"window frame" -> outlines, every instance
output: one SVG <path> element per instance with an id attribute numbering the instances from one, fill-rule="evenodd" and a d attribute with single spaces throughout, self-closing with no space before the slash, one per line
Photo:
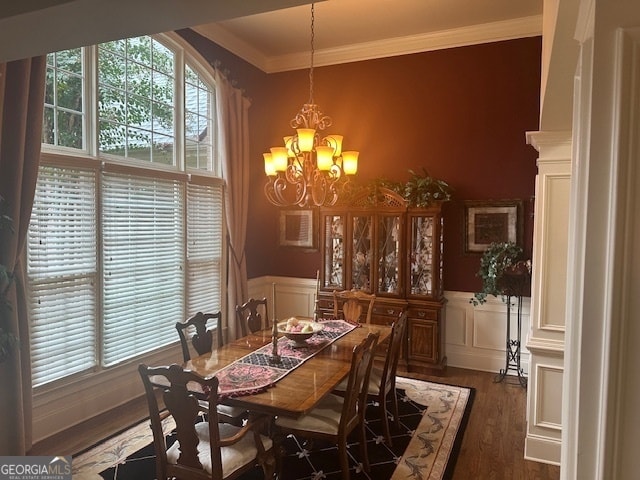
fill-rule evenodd
<path id="1" fill-rule="evenodd" d="M 101 247 L 103 243 L 102 228 L 101 175 L 105 165 L 128 167 L 143 171 L 163 172 L 172 176 L 184 176 L 183 190 L 185 195 L 183 237 L 186 243 L 187 234 L 186 211 L 186 194 L 190 181 L 222 188 L 221 222 L 222 238 L 220 261 L 220 307 L 226 319 L 226 297 L 224 285 L 224 266 L 227 262 L 226 223 L 224 198 L 225 184 L 222 178 L 222 168 L 218 153 L 217 132 L 212 143 L 212 170 L 187 169 L 184 151 L 184 118 L 185 112 L 184 83 L 184 68 L 186 64 L 198 74 L 211 90 L 215 92 L 214 69 L 188 42 L 174 32 L 149 36 L 175 52 L 174 86 L 176 90 L 174 101 L 174 126 L 175 130 L 174 165 L 151 164 L 147 161 L 104 154 L 98 151 L 98 117 L 97 58 L 98 44 L 82 48 L 83 74 L 85 80 L 83 85 L 84 131 L 83 149 L 79 149 L 42 143 L 41 164 L 50 165 L 89 168 L 96 170 L 98 192 L 97 196 L 98 208 L 96 223 L 98 278 L 103 276 Z M 123 380 L 141 360 L 163 362 L 173 359 L 179 350 L 178 340 L 168 345 L 162 346 L 147 354 L 142 354 L 109 367 L 101 365 L 103 303 L 102 288 L 96 287 L 97 314 L 96 325 L 96 366 L 89 371 L 84 371 L 34 387 L 34 438 L 37 438 L 38 425 L 46 424 L 48 415 L 42 410 L 66 398 L 69 392 L 89 391 L 103 381 Z M 211 119 L 216 122 L 216 102 L 211 101 Z M 184 289 L 187 284 L 187 271 L 184 267 Z M 130 378 L 126 377 L 126 388 L 132 388 Z M 186 266 L 187 258 L 185 245 L 184 261 Z M 187 308 L 185 298 L 184 306 L 185 316 Z"/>

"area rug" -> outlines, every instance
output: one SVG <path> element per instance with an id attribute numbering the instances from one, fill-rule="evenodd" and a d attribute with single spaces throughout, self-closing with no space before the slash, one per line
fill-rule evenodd
<path id="1" fill-rule="evenodd" d="M 451 477 L 473 399 L 473 389 L 398 377 L 396 393 L 399 400 L 399 414 L 400 428 L 394 427 L 391 421 L 393 446 L 386 445 L 376 403 L 371 403 L 367 409 L 367 445 L 371 467 L 370 472 L 364 472 L 358 458 L 359 450 L 355 436 L 349 443 L 351 479 L 387 480 L 445 480 Z M 151 432 L 148 422 L 144 421 L 87 451 L 73 458 L 73 479 L 143 480 L 155 478 L 155 466 Z M 311 447 L 302 440 L 290 434 L 284 444 L 286 450 L 280 480 L 330 480 L 342 478 L 335 446 L 315 441 Z M 257 480 L 262 478 L 262 471 L 256 468 L 242 476 L 240 480 Z M 169 420 L 163 427 L 169 438 L 175 425 Z"/>

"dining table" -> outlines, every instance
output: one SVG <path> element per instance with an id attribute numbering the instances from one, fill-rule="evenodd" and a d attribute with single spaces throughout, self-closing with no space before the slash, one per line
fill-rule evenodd
<path id="1" fill-rule="evenodd" d="M 371 333 L 379 335 L 378 343 L 384 342 L 391 334 L 391 326 L 362 323 L 336 339 L 279 378 L 273 384 L 254 392 L 222 396 L 219 403 L 243 408 L 253 413 L 280 416 L 299 417 L 308 413 L 349 374 L 353 349 L 358 345 Z M 210 352 L 193 358 L 184 364 L 184 368 L 192 371 L 204 377 L 209 377 L 215 375 L 254 352 L 269 350 L 266 346 L 273 343 L 274 329 L 268 328 L 234 340 Z M 277 342 L 283 342 L 284 338 L 280 337 Z"/>

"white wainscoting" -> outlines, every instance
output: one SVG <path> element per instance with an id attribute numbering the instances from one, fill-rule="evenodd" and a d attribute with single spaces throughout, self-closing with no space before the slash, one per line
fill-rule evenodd
<path id="1" fill-rule="evenodd" d="M 446 291 L 444 296 L 447 300 L 445 315 L 445 350 L 448 365 L 463 368 L 493 372 L 497 372 L 506 367 L 506 340 L 507 306 L 500 297 L 488 296 L 486 304 L 475 306 L 469 302 L 473 294 L 468 292 Z M 524 346 L 529 328 L 529 318 L 530 298 L 526 297 L 523 301 L 521 329 L 521 366 L 526 376 L 529 370 L 529 352 Z M 515 339 L 517 334 L 517 309 L 512 298 L 510 338 Z M 512 370 L 509 374 L 515 374 Z"/>
<path id="2" fill-rule="evenodd" d="M 446 306 L 445 347 L 448 365 L 463 368 L 494 372 L 505 368 L 506 360 L 506 328 L 507 310 L 506 305 L 501 299 L 490 296 L 484 305 L 475 306 L 469 302 L 473 293 L 465 292 L 448 291 L 444 293 L 447 300 Z M 266 276 L 249 280 L 249 296 L 256 298 L 266 297 L 273 306 L 274 293 L 273 284 L 275 284 L 275 294 L 276 316 L 280 319 L 295 315 L 313 316 L 315 300 L 316 279 L 284 277 Z M 529 328 L 529 318 L 530 298 L 523 298 L 523 310 L 521 330 L 521 342 L 523 346 L 521 353 L 521 365 L 526 375 L 529 370 L 529 352 L 524 346 Z M 515 338 L 517 327 L 516 308 L 514 304 L 511 315 L 511 336 Z M 274 311 L 270 308 L 270 318 Z"/>
<path id="3" fill-rule="evenodd" d="M 34 396 L 33 421 L 34 425 L 33 438 L 36 442 L 139 396 L 144 392 L 137 371 L 138 363 L 143 362 L 151 365 L 168 364 L 182 359 L 177 341 L 173 345 L 120 366 L 77 377 L 64 384 L 38 390 Z M 448 301 L 446 307 L 446 352 L 449 366 L 496 372 L 505 367 L 505 345 L 506 305 L 498 299 L 491 297 L 485 305 L 476 307 L 469 303 L 472 294 L 467 292 L 444 292 Z M 249 296 L 255 298 L 267 298 L 270 306 L 269 317 L 273 319 L 274 305 L 276 318 L 281 319 L 296 315 L 312 316 L 315 304 L 316 279 L 266 276 L 249 280 L 248 288 Z M 525 299 L 522 330 L 523 342 L 529 327 L 529 299 Z M 548 418 L 541 413 L 539 428 L 555 426 L 556 418 Z M 521 361 L 524 371 L 528 373 L 529 353 L 523 348 Z M 512 322 L 512 332 L 515 332 L 515 313 Z M 555 377 L 549 372 L 550 381 Z"/>

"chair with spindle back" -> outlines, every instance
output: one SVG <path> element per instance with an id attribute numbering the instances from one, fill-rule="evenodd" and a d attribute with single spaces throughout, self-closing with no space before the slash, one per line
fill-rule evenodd
<path id="1" fill-rule="evenodd" d="M 339 291 L 333 290 L 333 305 L 335 318 L 342 318 L 347 321 L 353 323 L 371 323 L 371 318 L 373 311 L 376 298 L 375 294 L 368 294 L 359 290 L 349 290 Z M 367 309 L 363 319 L 363 308 L 362 303 L 367 304 Z"/>
<path id="2" fill-rule="evenodd" d="M 222 324 L 221 326 L 222 315 L 220 311 L 214 313 L 208 313 L 198 312 L 193 316 L 184 322 L 176 322 L 175 327 L 179 336 L 182 348 L 183 359 L 186 364 L 191 358 L 191 352 L 189 346 L 189 340 L 187 337 L 189 330 L 195 329 L 190 338 L 191 344 L 197 355 L 203 355 L 212 352 L 213 348 L 213 331 L 215 328 L 217 340 L 217 349 L 223 345 Z M 219 418 L 223 421 L 234 425 L 241 426 L 248 416 L 248 412 L 242 408 L 225 405 L 218 405 L 218 412 Z M 210 320 L 215 320 L 213 325 L 207 325 Z"/>
<path id="3" fill-rule="evenodd" d="M 231 480 L 259 465 L 263 468 L 265 480 L 273 478 L 276 463 L 272 439 L 259 433 L 271 422 L 269 417 L 254 417 L 241 426 L 234 426 L 220 421 L 218 417 L 218 377 L 204 378 L 174 363 L 170 366 L 150 367 L 141 364 L 138 369 L 143 382 L 148 406 L 156 456 L 156 479 L 178 478 L 189 480 Z M 163 430 L 162 402 L 175 421 L 176 442 L 169 446 Z M 210 391 L 206 404 L 208 414 L 206 420 L 201 421 L 202 403 L 192 391 L 194 384 L 201 391 Z"/>
<path id="4" fill-rule="evenodd" d="M 365 424 L 365 414 L 369 379 L 374 357 L 374 350 L 380 335 L 371 333 L 362 342 L 353 349 L 351 360 L 351 367 L 344 396 L 329 394 L 323 397 L 318 404 L 309 413 L 298 418 L 280 416 L 276 418 L 275 425 L 276 431 L 281 434 L 292 433 L 303 438 L 317 438 L 331 441 L 337 444 L 339 458 L 343 480 L 350 480 L 348 455 L 347 450 L 347 438 L 350 433 L 357 429 L 360 439 L 360 448 L 361 460 L 364 468 L 368 473 L 369 469 Z"/>
<path id="5" fill-rule="evenodd" d="M 245 336 L 250 333 L 254 333 L 260 330 L 270 328 L 267 299 L 265 298 L 259 299 L 249 298 L 244 304 L 236 306 L 236 315 L 241 327 L 242 335 Z"/>
<path id="6" fill-rule="evenodd" d="M 223 345 L 222 325 L 221 324 L 223 314 L 219 311 L 215 313 L 208 313 L 198 312 L 193 316 L 184 322 L 177 322 L 175 326 L 181 342 L 183 357 L 185 363 L 191 359 L 191 353 L 187 336 L 189 329 L 195 329 L 190 338 L 191 344 L 197 354 L 201 355 L 212 351 L 213 345 L 213 330 L 215 330 L 218 348 Z M 208 326 L 209 320 L 215 320 L 214 324 Z"/>

